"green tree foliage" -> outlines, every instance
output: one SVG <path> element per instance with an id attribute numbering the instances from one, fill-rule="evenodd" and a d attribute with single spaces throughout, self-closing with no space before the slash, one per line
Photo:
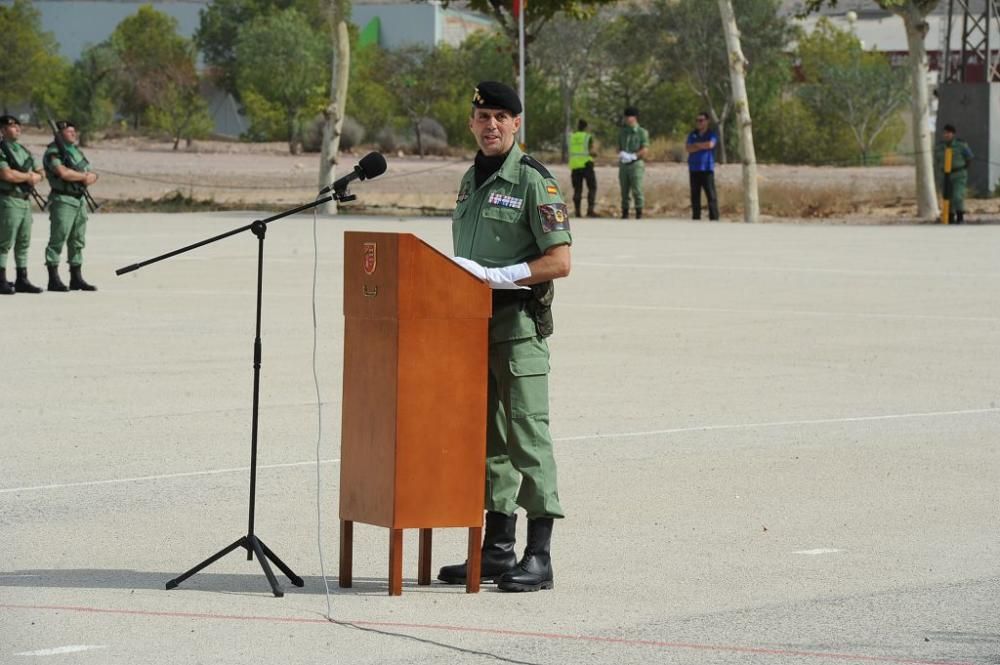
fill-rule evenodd
<path id="1" fill-rule="evenodd" d="M 726 135 L 732 112 L 728 57 L 717 3 L 700 0 L 655 0 L 648 10 L 639 10 L 629 15 L 631 39 L 627 42 L 633 50 L 652 54 L 655 59 L 660 80 L 683 80 L 700 99 L 705 111 L 710 114 L 719 131 L 723 158 L 726 154 Z M 734 9 L 741 34 L 742 49 L 749 63 L 748 77 L 757 82 L 770 78 L 770 72 L 791 66 L 783 52 L 796 34 L 793 25 L 779 13 L 780 0 L 736 0 Z M 756 93 L 751 101 L 762 102 Z M 780 87 L 771 89 L 776 95 Z"/>
<path id="2" fill-rule="evenodd" d="M 199 25 L 193 37 L 207 65 L 214 69 L 214 80 L 223 89 L 235 96 L 239 95 L 237 80 L 238 63 L 236 49 L 240 30 L 256 19 L 272 15 L 294 8 L 306 17 L 311 25 L 323 28 L 328 24 L 324 10 L 326 3 L 319 0 L 213 0 L 199 12 Z"/>
<path id="3" fill-rule="evenodd" d="M 120 112 L 131 118 L 134 126 L 138 127 L 143 116 L 150 107 L 164 107 L 168 98 L 174 100 L 197 88 L 197 77 L 194 67 L 194 54 L 189 42 L 177 34 L 177 20 L 147 4 L 140 7 L 137 13 L 122 20 L 109 38 L 109 43 L 118 61 L 115 73 L 115 90 Z"/>
<path id="4" fill-rule="evenodd" d="M 429 117 L 436 101 L 447 93 L 447 86 L 440 74 L 442 67 L 443 54 L 442 49 L 433 49 L 423 46 L 414 45 L 393 51 L 385 55 L 389 77 L 388 82 L 396 97 L 398 105 L 406 116 L 415 136 L 417 149 L 420 156 L 424 157 L 424 144 L 421 132 L 421 120 Z"/>
<path id="5" fill-rule="evenodd" d="M 812 33 L 800 41 L 799 54 L 806 83 L 799 87 L 798 94 L 820 121 L 822 126 L 829 126 L 831 131 L 846 130 L 864 163 L 876 142 L 899 114 L 900 110 L 910 97 L 907 70 L 893 68 L 882 53 L 864 51 L 860 41 L 852 33 L 837 29 L 829 20 L 821 19 Z M 893 142 L 898 141 L 899 136 L 892 136 Z"/>
<path id="6" fill-rule="evenodd" d="M 173 149 L 177 151 L 180 140 L 185 139 L 190 143 L 192 139 L 205 137 L 214 129 L 205 99 L 201 94 L 198 75 L 194 63 L 193 44 L 189 44 L 189 57 L 177 59 L 166 64 L 160 74 L 160 85 L 152 96 L 152 102 L 145 112 L 145 120 L 151 128 L 166 131 L 174 141 Z"/>
<path id="7" fill-rule="evenodd" d="M 293 8 L 278 13 L 257 18 L 240 30 L 236 45 L 237 67 L 237 87 L 246 104 L 252 123 L 259 125 L 264 121 L 271 122 L 275 108 L 280 110 L 283 117 L 284 130 L 279 136 L 288 141 L 290 150 L 293 154 L 297 152 L 301 119 L 315 116 L 324 107 L 329 83 L 329 43 L 323 34 L 313 29 L 305 16 Z M 247 94 L 256 95 L 267 103 L 250 105 Z M 258 115 L 258 109 L 268 109 L 264 115 Z"/>
<path id="8" fill-rule="evenodd" d="M 0 5 L 0 32 L 3 36 L 3 63 L 0 67 L 0 105 L 6 113 L 13 104 L 30 101 L 35 89 L 54 71 L 65 66 L 58 54 L 58 50 L 53 34 L 41 30 L 40 14 L 29 0 L 15 0 L 11 5 Z"/>
<path id="9" fill-rule="evenodd" d="M 115 107 L 112 96 L 113 81 L 119 65 L 117 57 L 110 45 L 105 43 L 85 50 L 70 72 L 68 84 L 68 114 L 78 126 L 83 142 L 94 131 L 108 126 L 114 117 Z"/>

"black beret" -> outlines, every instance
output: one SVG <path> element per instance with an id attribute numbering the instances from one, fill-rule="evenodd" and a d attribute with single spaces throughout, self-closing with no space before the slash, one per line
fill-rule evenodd
<path id="1" fill-rule="evenodd" d="M 626 116 L 639 117 L 639 112 L 637 108 L 633 106 L 629 106 L 624 109 L 623 115 Z"/>
<path id="2" fill-rule="evenodd" d="M 956 133 L 956 129 L 954 125 L 948 124 L 947 124 L 943 126 L 943 131 L 948 131 L 952 133 Z"/>
<path id="3" fill-rule="evenodd" d="M 2 115 L 0 118 L 0 127 L 3 127 L 16 124 L 20 125 L 18 118 L 12 115 Z"/>
<path id="4" fill-rule="evenodd" d="M 56 122 L 57 129 L 61 131 L 69 127 L 76 129 L 78 127 L 72 121 L 68 120 L 61 120 Z"/>
<path id="5" fill-rule="evenodd" d="M 515 90 L 504 83 L 493 81 L 484 81 L 477 84 L 472 101 L 473 107 L 488 109 L 500 109 L 509 111 L 515 115 L 519 115 L 522 111 L 522 103 Z"/>

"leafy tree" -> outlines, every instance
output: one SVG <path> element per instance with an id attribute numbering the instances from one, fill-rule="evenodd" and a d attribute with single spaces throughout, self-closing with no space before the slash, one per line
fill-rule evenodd
<path id="1" fill-rule="evenodd" d="M 73 118 L 80 131 L 81 141 L 85 141 L 93 131 L 107 126 L 113 120 L 115 108 L 112 99 L 113 79 L 119 67 L 117 56 L 109 44 L 105 43 L 87 48 L 73 67 L 69 77 L 68 87 L 69 91 L 69 116 Z"/>
<path id="2" fill-rule="evenodd" d="M 173 149 L 177 150 L 181 139 L 186 139 L 189 145 L 192 139 L 206 136 L 213 130 L 213 123 L 208 111 L 207 103 L 201 94 L 198 75 L 194 63 L 193 44 L 190 44 L 189 58 L 176 60 L 166 64 L 160 75 L 160 85 L 151 97 L 151 104 L 146 111 L 146 119 L 152 128 L 167 131 L 174 140 Z"/>
<path id="3" fill-rule="evenodd" d="M 284 130 L 281 135 L 288 141 L 290 150 L 294 155 L 297 151 L 300 121 L 302 117 L 312 117 L 324 108 L 328 82 L 329 44 L 323 35 L 312 28 L 306 17 L 295 9 L 289 9 L 276 14 L 260 17 L 241 29 L 236 45 L 237 65 L 237 85 L 253 120 L 253 109 L 246 98 L 247 93 L 254 93 L 267 103 L 271 109 L 280 109 L 283 116 Z"/>
<path id="4" fill-rule="evenodd" d="M 429 116 L 436 100 L 448 92 L 440 74 L 440 51 L 417 45 L 396 50 L 387 54 L 387 62 L 390 74 L 389 82 L 396 95 L 400 106 L 408 119 L 415 136 L 419 155 L 424 157 L 424 147 L 421 132 L 421 121 Z"/>
<path id="5" fill-rule="evenodd" d="M 0 32 L 4 37 L 3 64 L 0 68 L 0 104 L 5 114 L 11 105 L 29 100 L 37 86 L 49 76 L 52 71 L 62 66 L 54 36 L 50 33 L 42 31 L 40 15 L 29 0 L 15 0 L 11 5 L 0 5 Z"/>
<path id="6" fill-rule="evenodd" d="M 168 15 L 155 9 L 149 4 L 140 7 L 137 13 L 121 21 L 110 36 L 109 43 L 118 60 L 115 76 L 119 110 L 132 118 L 133 126 L 138 127 L 142 116 L 150 107 L 157 104 L 160 96 L 168 88 L 185 87 L 189 89 L 197 86 L 197 78 L 194 72 L 193 51 L 186 40 L 177 33 L 177 21 Z"/>
<path id="7" fill-rule="evenodd" d="M 929 128 L 929 114 L 930 104 L 927 84 L 928 62 L 925 41 L 929 28 L 925 17 L 939 5 L 939 0 L 871 0 L 879 8 L 892 12 L 902 19 L 907 34 L 912 92 L 911 103 L 911 124 L 914 145 L 917 152 L 915 174 L 917 195 L 918 215 L 925 219 L 937 217 L 939 212 L 935 188 L 932 158 L 932 137 Z M 817 11 L 825 5 L 836 6 L 838 0 L 805 0 L 805 13 Z"/>
<path id="8" fill-rule="evenodd" d="M 539 35 L 534 48 L 538 69 L 558 86 L 564 123 L 563 138 L 561 145 L 561 157 L 564 162 L 568 160 L 568 140 L 573 128 L 573 108 L 577 92 L 581 86 L 593 79 L 597 69 L 597 63 L 594 57 L 594 49 L 602 34 L 602 23 L 596 19 L 582 20 L 561 16 L 552 20 L 547 28 Z"/>
<path id="9" fill-rule="evenodd" d="M 525 28 L 525 43 L 528 48 L 541 33 L 550 20 L 559 14 L 569 17 L 582 18 L 592 16 L 601 6 L 614 4 L 614 0 L 518 0 L 520 7 L 526 7 L 524 18 Z M 484 13 L 493 17 L 499 25 L 509 44 L 513 45 L 511 52 L 516 67 L 518 54 L 517 47 L 519 36 L 518 20 L 513 13 L 515 0 L 469 0 L 468 5 L 471 9 Z M 451 0 L 446 0 L 443 5 L 447 6 Z"/>
<path id="10" fill-rule="evenodd" d="M 294 7 L 309 20 L 310 25 L 322 27 L 326 24 L 324 0 L 212 0 L 199 13 L 199 25 L 193 37 L 207 65 L 214 69 L 216 81 L 221 88 L 238 97 L 239 93 L 237 82 L 238 60 L 236 50 L 240 30 L 256 19 L 272 15 Z"/>
<path id="11" fill-rule="evenodd" d="M 860 41 L 851 33 L 838 29 L 826 19 L 821 19 L 812 34 L 802 39 L 799 47 L 803 73 L 807 81 L 799 90 L 801 97 L 818 118 L 828 119 L 831 127 L 843 126 L 848 129 L 865 163 L 874 143 L 887 128 L 909 96 L 909 87 L 906 71 L 893 68 L 883 54 L 864 51 Z"/>
<path id="12" fill-rule="evenodd" d="M 718 129 L 722 160 L 726 161 L 727 149 L 726 134 L 733 110 L 729 74 L 729 64 L 718 4 L 695 0 L 655 0 L 649 9 L 631 14 L 629 18 L 633 40 L 648 47 L 657 60 L 660 79 L 684 80 L 699 98 Z M 771 70 L 790 66 L 783 51 L 795 35 L 795 30 L 789 21 L 779 14 L 780 0 L 742 0 L 734 3 L 735 16 L 741 32 L 741 46 L 748 62 L 748 76 L 753 80 L 756 70 Z"/>

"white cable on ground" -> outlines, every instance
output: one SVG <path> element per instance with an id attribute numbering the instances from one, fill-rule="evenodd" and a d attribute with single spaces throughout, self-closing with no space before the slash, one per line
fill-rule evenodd
<path id="1" fill-rule="evenodd" d="M 321 497 L 321 453 L 322 431 L 322 405 L 317 367 L 317 355 L 318 333 L 316 298 L 317 288 L 318 266 L 318 215 L 317 210 L 313 207 L 313 225 L 314 259 L 312 289 L 312 311 L 313 333 L 312 367 L 317 404 L 317 419 L 318 427 L 316 445 L 316 506 L 317 528 L 317 543 L 321 573 L 324 584 L 327 610 L 326 618 L 332 621 L 332 614 L 329 583 L 326 575 L 323 551 Z"/>

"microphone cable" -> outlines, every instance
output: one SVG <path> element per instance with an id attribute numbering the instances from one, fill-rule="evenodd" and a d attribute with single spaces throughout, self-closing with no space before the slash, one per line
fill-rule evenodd
<path id="1" fill-rule="evenodd" d="M 318 338 L 317 297 L 318 263 L 318 211 L 314 206 L 313 211 L 313 228 L 314 258 L 311 301 L 313 330 L 312 370 L 316 395 L 317 413 L 316 466 L 316 512 L 317 544 L 321 574 L 324 584 L 326 603 L 326 619 L 333 622 L 329 583 L 325 570 L 322 530 L 321 455 L 322 431 L 323 419 L 320 386 L 318 378 L 317 358 Z"/>

